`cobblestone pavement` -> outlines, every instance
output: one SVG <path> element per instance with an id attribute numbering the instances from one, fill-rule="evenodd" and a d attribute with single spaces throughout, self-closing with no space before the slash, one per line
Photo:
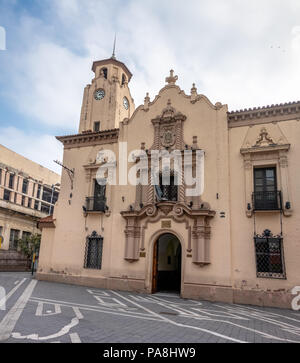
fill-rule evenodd
<path id="1" fill-rule="evenodd" d="M 300 312 L 289 310 L 238 305 L 183 299 L 176 295 L 159 293 L 152 295 L 89 288 L 85 287 L 37 281 L 31 278 L 31 274 L 19 273 L 0 273 L 0 284 L 6 291 L 7 298 L 5 311 L 0 300 L 0 342 L 66 342 L 135 343 L 139 342 L 152 343 L 189 343 L 212 342 L 300 342 Z"/>

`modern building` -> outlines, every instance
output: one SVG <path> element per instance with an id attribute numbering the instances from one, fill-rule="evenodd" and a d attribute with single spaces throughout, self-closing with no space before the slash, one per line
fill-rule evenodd
<path id="1" fill-rule="evenodd" d="M 24 236 L 37 233 L 41 235 L 41 231 L 37 226 L 38 221 L 42 218 L 53 213 L 54 205 L 58 198 L 61 178 L 58 174 L 28 159 L 1 145 L 0 146 L 0 234 L 4 239 L 0 250 L 15 250 L 17 247 L 17 241 Z"/>
<path id="2" fill-rule="evenodd" d="M 178 79 L 172 70 L 166 80 L 166 84 L 152 100 L 147 93 L 143 104 L 136 108 L 128 86 L 132 75 L 125 64 L 113 58 L 94 62 L 92 69 L 95 75 L 91 83 L 85 87 L 78 134 L 58 137 L 64 146 L 63 170 L 60 197 L 52 216 L 42 221 L 42 242 L 37 279 L 56 281 L 106 288 L 151 293 L 158 291 L 178 291 L 182 297 L 291 308 L 292 288 L 300 284 L 300 174 L 299 170 L 300 148 L 300 102 L 290 103 L 229 112 L 228 106 L 219 102 L 214 104 L 193 85 L 190 94 L 186 94 L 176 83 Z M 171 159 L 169 183 L 163 183 L 163 167 L 153 170 L 141 162 L 151 164 L 154 150 L 175 152 L 185 160 L 188 150 L 191 157 L 180 170 Z M 204 189 L 193 194 L 184 176 L 190 173 L 203 181 Z M 128 182 L 127 176 L 141 177 L 136 186 Z M 197 174 L 197 157 L 201 158 L 204 170 Z M 113 177 L 116 166 L 116 185 L 102 179 Z M 142 175 L 146 176 L 146 183 L 142 182 Z"/>

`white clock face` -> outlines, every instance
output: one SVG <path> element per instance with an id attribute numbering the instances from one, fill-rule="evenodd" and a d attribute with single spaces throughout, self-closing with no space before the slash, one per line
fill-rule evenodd
<path id="1" fill-rule="evenodd" d="M 129 106 L 129 103 L 127 98 L 125 96 L 123 99 L 123 105 L 126 110 L 128 110 Z"/>
<path id="2" fill-rule="evenodd" d="M 105 91 L 103 89 L 100 89 L 96 90 L 94 94 L 94 98 L 97 100 L 99 100 L 103 99 L 105 95 Z"/>

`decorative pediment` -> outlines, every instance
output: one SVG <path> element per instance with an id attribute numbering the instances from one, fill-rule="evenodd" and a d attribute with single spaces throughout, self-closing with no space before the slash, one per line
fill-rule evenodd
<path id="1" fill-rule="evenodd" d="M 269 135 L 266 129 L 267 128 L 262 128 L 258 139 L 256 142 L 257 143 L 253 146 L 260 147 L 272 145 L 275 145 L 274 141 L 272 139 Z"/>
<path id="2" fill-rule="evenodd" d="M 184 116 L 181 112 L 177 112 L 175 108 L 171 105 L 171 101 L 169 98 L 167 102 L 167 107 L 164 108 L 161 114 L 156 117 L 153 121 L 158 120 L 162 122 L 164 121 L 169 122 L 167 121 L 178 120 L 186 120 L 186 116 Z"/>
<path id="3" fill-rule="evenodd" d="M 272 151 L 287 150 L 289 149 L 290 145 L 280 128 L 277 124 L 271 124 L 266 127 L 256 126 L 249 128 L 240 152 L 243 154 L 251 153 L 255 152 L 255 153 Z"/>
<path id="4" fill-rule="evenodd" d="M 167 107 L 163 109 L 161 114 L 154 119 L 152 119 L 152 123 L 154 127 L 154 143 L 150 150 L 157 150 L 175 148 L 173 149 L 182 150 L 184 147 L 185 143 L 183 139 L 183 123 L 187 117 L 180 112 L 177 112 L 175 108 L 171 104 L 170 98 L 167 103 Z"/>

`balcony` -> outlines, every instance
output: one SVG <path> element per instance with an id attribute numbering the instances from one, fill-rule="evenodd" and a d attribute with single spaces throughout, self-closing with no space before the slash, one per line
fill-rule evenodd
<path id="1" fill-rule="evenodd" d="M 254 192 L 252 196 L 253 202 L 253 210 L 258 211 L 271 211 L 282 210 L 282 200 L 281 191 L 265 191 L 261 192 Z"/>
<path id="2" fill-rule="evenodd" d="M 108 208 L 106 204 L 106 198 L 98 199 L 100 198 L 92 197 L 86 197 L 86 211 L 89 212 L 105 212 L 109 209 Z"/>

